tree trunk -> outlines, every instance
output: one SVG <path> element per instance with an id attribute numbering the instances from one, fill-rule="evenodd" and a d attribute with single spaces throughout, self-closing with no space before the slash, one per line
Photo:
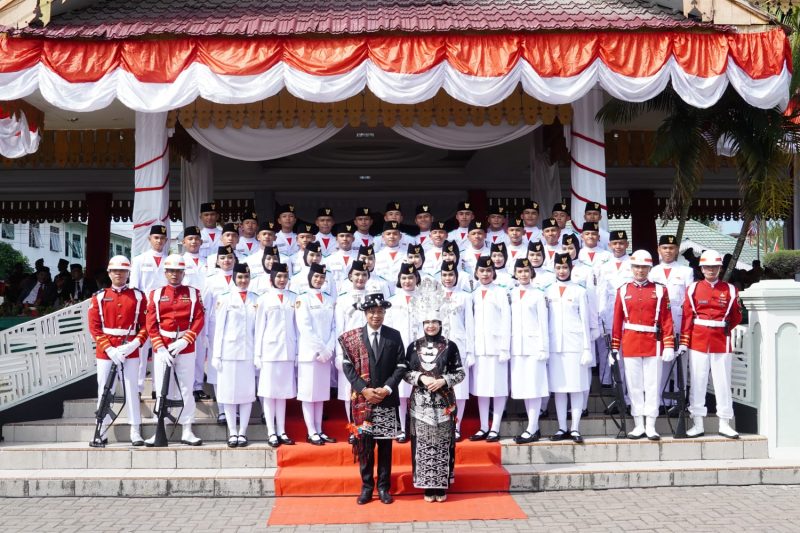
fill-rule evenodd
<path id="1" fill-rule="evenodd" d="M 691 200 L 688 202 L 684 202 L 681 208 L 681 212 L 678 220 L 678 224 L 676 232 L 676 240 L 679 244 L 683 241 L 682 236 L 684 231 L 687 218 L 691 202 Z"/>
<path id="2" fill-rule="evenodd" d="M 746 214 L 743 220 L 742 226 L 737 239 L 736 245 L 732 254 L 732 257 L 724 274 L 723 279 L 725 281 L 729 281 L 732 275 L 744 245 L 748 230 L 754 218 L 751 214 Z"/>

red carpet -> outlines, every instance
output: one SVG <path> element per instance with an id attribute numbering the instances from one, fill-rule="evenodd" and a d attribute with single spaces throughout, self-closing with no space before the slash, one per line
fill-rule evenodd
<path id="1" fill-rule="evenodd" d="M 482 494 L 449 494 L 446 503 L 427 503 L 418 495 L 397 497 L 392 505 L 383 505 L 375 498 L 371 503 L 361 506 L 357 505 L 354 497 L 316 497 L 312 498 L 294 497 L 276 498 L 268 523 L 269 526 L 290 525 L 368 523 L 428 522 L 463 520 L 481 520 L 526 519 L 526 515 L 508 493 L 486 493 Z"/>
<path id="2" fill-rule="evenodd" d="M 305 442 L 306 432 L 298 402 L 289 402 L 287 416 L 287 432 L 299 442 L 294 446 L 281 446 L 278 450 L 278 468 L 275 479 L 275 488 L 277 496 L 328 496 L 357 495 L 360 491 L 361 483 L 357 464 L 353 462 L 352 450 L 347 441 L 346 422 L 341 401 L 326 402 L 326 419 L 323 424 L 324 431 L 341 442 L 316 447 Z M 472 442 L 464 440 L 456 445 L 455 483 L 450 487 L 450 493 L 508 492 L 510 476 L 501 464 L 501 448 L 498 443 Z M 400 444 L 395 442 L 393 446 L 392 490 L 395 495 L 417 494 L 422 492 L 412 486 L 410 443 Z M 469 436 L 478 428 L 477 420 L 466 419 L 462 425 L 462 433 Z"/>

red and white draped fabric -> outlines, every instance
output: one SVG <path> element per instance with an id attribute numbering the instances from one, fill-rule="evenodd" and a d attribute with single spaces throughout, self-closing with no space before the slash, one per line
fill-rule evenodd
<path id="1" fill-rule="evenodd" d="M 23 98 L 38 90 L 53 106 L 76 111 L 91 111 L 108 106 L 115 98 L 136 111 L 157 112 L 178 108 L 201 97 L 216 103 L 249 103 L 273 96 L 284 88 L 299 98 L 315 102 L 343 101 L 368 87 L 378 98 L 391 103 L 410 104 L 432 99 L 441 88 L 455 98 L 470 105 L 489 106 L 504 100 L 519 84 L 533 97 L 550 104 L 573 103 L 598 85 L 615 97 L 629 101 L 644 101 L 660 93 L 669 82 L 688 104 L 704 108 L 715 104 L 730 83 L 750 105 L 761 108 L 787 106 L 792 53 L 782 27 L 756 33 L 668 31 L 619 32 L 615 31 L 475 35 L 453 34 L 421 35 L 375 35 L 328 38 L 261 38 L 187 37 L 151 40 L 52 40 L 0 36 L 0 94 L 7 99 Z"/>
<path id="2" fill-rule="evenodd" d="M 583 222 L 583 214 L 587 202 L 599 202 L 602 207 L 601 227 L 607 230 L 606 173 L 604 134 L 603 124 L 594 119 L 603 104 L 603 96 L 600 90 L 594 89 L 573 104 L 573 120 L 568 136 L 568 146 L 570 146 L 571 164 L 571 216 L 574 229 L 580 233 Z"/>
<path id="3" fill-rule="evenodd" d="M 135 118 L 135 166 L 134 170 L 135 186 L 133 214 L 133 239 L 132 254 L 136 255 L 148 249 L 148 237 L 151 226 L 158 224 L 166 225 L 169 237 L 169 174 L 168 133 L 166 125 L 167 113 L 147 113 L 137 112 Z"/>
<path id="4" fill-rule="evenodd" d="M 20 110 L 16 113 L 4 111 L 0 105 L 0 156 L 11 159 L 19 158 L 37 152 L 41 138 L 39 129 L 36 125 L 30 124 L 24 112 Z"/>

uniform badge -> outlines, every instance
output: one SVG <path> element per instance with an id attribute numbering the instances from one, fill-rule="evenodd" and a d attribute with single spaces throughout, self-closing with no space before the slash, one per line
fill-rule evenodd
<path id="1" fill-rule="evenodd" d="M 299 309 L 301 305 L 301 301 L 298 299 L 295 303 L 294 307 L 297 309 Z"/>

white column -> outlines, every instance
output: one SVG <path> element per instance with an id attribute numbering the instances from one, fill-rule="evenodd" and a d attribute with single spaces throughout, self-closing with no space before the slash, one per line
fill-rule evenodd
<path id="1" fill-rule="evenodd" d="M 766 280 L 755 284 L 741 293 L 741 298 L 749 313 L 749 328 L 744 342 L 750 344 L 751 364 L 755 365 L 754 380 L 758 390 L 751 391 L 758 405 L 758 419 L 759 433 L 768 437 L 769 457 L 800 457 L 800 417 L 797 410 L 800 403 L 800 352 L 797 348 L 800 334 L 800 283 L 790 280 Z"/>
<path id="2" fill-rule="evenodd" d="M 604 130 L 602 123 L 595 120 L 595 116 L 603 104 L 603 96 L 601 88 L 594 88 L 581 98 L 573 103 L 573 118 L 571 130 L 568 138 L 571 155 L 571 215 L 576 231 L 580 231 L 583 223 L 583 215 L 586 203 L 590 201 L 600 202 L 603 210 L 601 228 L 607 230 L 606 173 Z"/>
<path id="3" fill-rule="evenodd" d="M 135 120 L 135 188 L 133 214 L 134 234 L 132 248 L 132 255 L 136 255 L 147 249 L 147 241 L 150 227 L 157 224 L 167 225 L 167 233 L 169 237 L 169 177 L 168 131 L 166 125 L 167 113 L 145 113 L 136 111 Z"/>
<path id="4" fill-rule="evenodd" d="M 201 203 L 214 201 L 213 172 L 212 153 L 206 148 L 198 144 L 194 148 L 191 160 L 181 159 L 181 203 L 182 219 L 184 226 L 199 225 L 199 211 Z"/>

